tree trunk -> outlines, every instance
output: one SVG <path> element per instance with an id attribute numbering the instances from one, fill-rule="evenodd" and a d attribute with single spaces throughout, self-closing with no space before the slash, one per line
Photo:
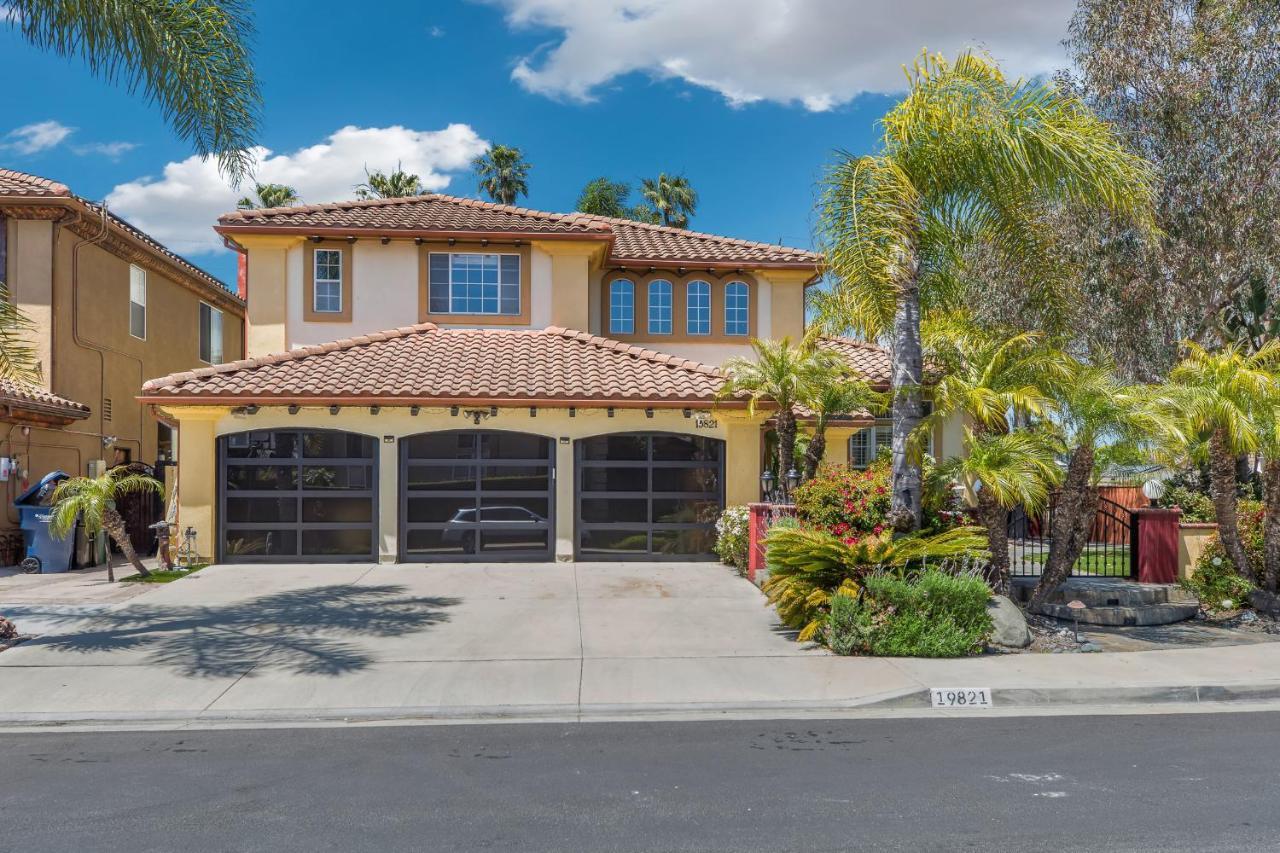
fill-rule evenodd
<path id="1" fill-rule="evenodd" d="M 776 429 L 778 440 L 778 457 L 779 467 L 778 476 L 780 492 L 784 495 L 786 500 L 790 501 L 790 490 L 787 484 L 787 473 L 794 469 L 795 463 L 796 423 L 794 413 L 790 408 L 783 408 L 778 411 L 776 419 Z"/>
<path id="2" fill-rule="evenodd" d="M 921 388 L 923 369 L 918 276 L 913 260 L 908 280 L 903 283 L 897 298 L 893 329 L 892 362 L 892 494 L 889 522 L 895 531 L 910 532 L 919 529 L 921 521 L 922 472 L 919 464 L 911 461 L 908 454 L 909 438 L 922 420 Z"/>
<path id="3" fill-rule="evenodd" d="M 991 555 L 987 580 L 996 594 L 1008 595 L 1010 591 L 1010 575 L 1008 537 L 1008 510 L 1001 506 L 983 489 L 979 489 L 977 500 L 978 516 L 987 533 Z"/>
<path id="4" fill-rule="evenodd" d="M 1084 551 L 1097 512 L 1098 492 L 1091 484 L 1091 476 L 1095 457 L 1094 448 L 1090 445 L 1077 447 L 1072 453 L 1063 484 L 1054 507 L 1049 555 L 1028 607 L 1033 612 L 1037 611 L 1051 592 L 1067 578 L 1071 569 Z"/>
<path id="5" fill-rule="evenodd" d="M 1210 440 L 1210 492 L 1214 504 L 1219 538 L 1227 555 L 1232 561 L 1239 576 L 1251 579 L 1253 575 L 1240 535 L 1237 515 L 1236 474 L 1236 458 L 1229 450 L 1223 430 L 1215 430 Z"/>
<path id="6" fill-rule="evenodd" d="M 816 475 L 825 455 L 825 425 L 815 424 L 814 433 L 806 449 L 804 464 L 804 477 L 806 481 L 811 479 Z"/>
<path id="7" fill-rule="evenodd" d="M 1266 591 L 1274 594 L 1277 590 L 1277 585 L 1280 580 L 1280 458 L 1265 460 L 1263 470 L 1263 492 L 1265 511 L 1263 534 L 1264 538 L 1264 571 L 1263 586 Z"/>
<path id="8" fill-rule="evenodd" d="M 123 519 L 115 509 L 109 508 L 104 511 L 103 524 L 109 536 L 120 549 L 123 555 L 141 576 L 146 577 L 150 575 L 149 571 L 144 565 L 136 553 L 129 538 Z M 110 553 L 108 549 L 108 565 L 110 569 Z"/>

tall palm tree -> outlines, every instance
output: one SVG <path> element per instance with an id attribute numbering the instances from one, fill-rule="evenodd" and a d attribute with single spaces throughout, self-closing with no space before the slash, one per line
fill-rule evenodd
<path id="1" fill-rule="evenodd" d="M 293 187 L 277 183 L 254 183 L 253 196 L 243 196 L 236 206 L 240 209 L 278 208 L 300 204 L 300 199 Z"/>
<path id="2" fill-rule="evenodd" d="M 65 0 L 6 0 L 7 14 L 0 18 L 33 45 L 67 58 L 80 57 L 93 74 L 111 83 L 120 83 L 130 92 L 141 89 L 147 100 L 157 102 L 173 131 L 204 157 L 217 157 L 224 172 L 236 185 L 250 173 L 253 162 L 250 150 L 258 130 L 261 96 L 253 70 L 249 41 L 253 22 L 246 2 L 239 0 L 103 0 L 96 2 L 69 2 Z"/>
<path id="3" fill-rule="evenodd" d="M 156 480 L 148 476 L 112 470 L 93 478 L 78 477 L 62 481 L 52 494 L 53 512 L 51 528 L 54 535 L 63 538 L 70 534 L 79 519 L 87 536 L 92 537 L 104 530 L 139 574 L 145 577 L 150 574 L 133 548 L 123 518 L 116 509 L 116 501 L 128 494 L 146 492 L 163 494 L 163 486 Z M 108 579 L 114 582 L 114 571 L 108 554 Z"/>
<path id="4" fill-rule="evenodd" d="M 1106 208 L 1147 228 L 1151 222 L 1152 179 L 1149 164 L 1124 149 L 1116 134 L 1076 98 L 1047 81 L 1008 81 L 989 57 L 964 52 L 952 64 L 940 56 L 924 55 L 911 69 L 907 96 L 884 117 L 881 153 L 868 156 L 843 155 L 826 176 L 819 208 L 818 234 L 850 324 L 868 339 L 892 339 L 893 437 L 893 523 L 899 529 L 914 529 L 920 522 L 920 465 L 909 458 L 907 442 L 921 420 L 923 363 L 920 330 L 921 306 L 939 302 L 965 283 L 959 269 L 965 246 L 988 245 L 1009 268 L 1026 270 L 1029 285 L 1054 281 L 1044 253 L 1044 231 L 1036 227 L 1045 205 L 1058 202 Z"/>
<path id="5" fill-rule="evenodd" d="M 679 228 L 687 228 L 689 219 L 695 214 L 698 201 L 697 193 L 684 176 L 667 174 L 663 171 L 656 179 L 642 178 L 641 187 L 641 194 L 651 210 L 656 212 L 661 218 L 661 224 Z"/>
<path id="6" fill-rule="evenodd" d="M 809 339 L 794 346 L 787 337 L 779 341 L 752 340 L 753 358 L 738 357 L 729 360 L 724 366 L 727 379 L 720 392 L 720 399 L 746 397 L 750 413 L 754 414 L 761 403 L 768 402 L 776 407 L 776 431 L 778 438 L 778 465 L 779 479 L 785 494 L 787 473 L 795 469 L 796 421 L 796 407 L 811 394 L 811 389 L 828 378 L 840 366 L 835 354 L 818 348 Z"/>
<path id="7" fill-rule="evenodd" d="M 804 392 L 801 402 L 813 415 L 813 431 L 804 453 L 804 465 L 803 476 L 805 480 L 813 478 L 817 473 L 826 451 L 826 431 L 833 417 L 879 410 L 883 405 L 883 395 L 877 393 L 862 380 L 849 376 L 845 370 L 837 370 L 825 375 L 818 375 Z"/>
<path id="8" fill-rule="evenodd" d="M 514 205 L 518 197 L 528 195 L 527 177 L 531 166 L 523 157 L 520 148 L 502 145 L 495 145 L 482 155 L 473 160 L 473 168 L 479 180 L 479 188 L 495 202 L 508 205 Z"/>
<path id="9" fill-rule="evenodd" d="M 1180 435 L 1187 451 L 1194 455 L 1207 456 L 1210 475 L 1210 491 L 1214 503 L 1220 541 L 1239 574 L 1247 578 L 1254 577 L 1239 531 L 1236 507 L 1237 495 L 1236 459 L 1238 455 L 1257 451 L 1263 446 L 1266 421 L 1280 404 L 1280 384 L 1276 381 L 1280 367 L 1280 340 L 1271 340 L 1249 355 L 1242 344 L 1232 343 L 1213 353 L 1193 342 L 1186 342 L 1187 355 L 1170 373 L 1169 388 L 1172 405 L 1171 415 L 1183 425 Z"/>
<path id="10" fill-rule="evenodd" d="M 402 169 L 402 164 L 398 162 L 396 169 L 389 173 L 378 170 L 370 172 L 366 166 L 366 182 L 355 187 L 356 193 L 358 199 L 398 198 L 419 195 L 425 192 L 418 175 L 406 172 Z"/>

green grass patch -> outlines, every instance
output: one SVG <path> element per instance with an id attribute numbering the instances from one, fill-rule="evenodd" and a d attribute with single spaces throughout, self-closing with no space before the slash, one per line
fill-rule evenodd
<path id="1" fill-rule="evenodd" d="M 1074 575 L 1128 576 L 1130 571 L 1130 552 L 1126 548 L 1122 550 L 1114 550 L 1090 552 L 1086 550 L 1077 560 L 1072 569 Z M 1043 552 L 1029 553 L 1022 555 L 1025 561 L 1043 564 L 1048 561 L 1048 551 Z"/>
<path id="2" fill-rule="evenodd" d="M 120 582 L 127 583 L 143 583 L 160 584 L 169 583 L 195 573 L 206 567 L 208 563 L 203 564 L 197 564 L 186 570 L 153 570 L 148 576 L 136 575 L 122 578 Z"/>

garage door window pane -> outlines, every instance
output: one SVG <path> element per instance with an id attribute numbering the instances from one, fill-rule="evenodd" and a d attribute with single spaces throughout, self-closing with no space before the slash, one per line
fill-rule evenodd
<path id="1" fill-rule="evenodd" d="M 500 498 L 484 498 L 481 503 L 481 517 L 484 522 L 529 524 L 546 522 L 549 517 L 550 508 L 548 498 L 500 497 Z"/>
<path id="2" fill-rule="evenodd" d="M 287 498 L 228 498 L 226 505 L 227 523 L 250 523 L 297 522 L 297 500 L 292 497 Z"/>
<path id="3" fill-rule="evenodd" d="M 443 523 L 455 520 L 473 521 L 475 503 L 474 499 L 470 495 L 463 497 L 426 497 L 410 498 L 407 502 L 408 507 L 407 518 L 408 523 Z M 458 517 L 461 512 L 469 513 L 470 517 Z"/>
<path id="4" fill-rule="evenodd" d="M 667 435 L 653 436 L 653 460 L 658 461 L 719 461 L 721 446 L 720 442 L 699 436 Z"/>
<path id="5" fill-rule="evenodd" d="M 714 523 L 720 511 L 720 504 L 718 500 L 659 499 L 653 501 L 653 522 L 662 523 Z"/>
<path id="6" fill-rule="evenodd" d="M 582 502 L 581 511 L 582 520 L 587 523 L 642 523 L 648 523 L 649 503 L 647 499 L 619 499 L 615 498 L 603 499 L 598 498 Z"/>
<path id="7" fill-rule="evenodd" d="M 499 554 L 504 552 L 521 551 L 545 551 L 549 545 L 549 533 L 546 529 L 530 528 L 513 530 L 492 530 L 482 529 L 480 535 L 480 546 L 481 553 Z"/>
<path id="8" fill-rule="evenodd" d="M 631 468 L 608 468 L 592 467 L 583 469 L 582 490 L 586 492 L 606 491 L 641 492 L 648 490 L 649 470 L 643 467 Z"/>
<path id="9" fill-rule="evenodd" d="M 607 435 L 585 439 L 582 443 L 582 455 L 585 460 L 641 461 L 647 459 L 648 445 L 646 436 L 626 435 Z"/>
<path id="10" fill-rule="evenodd" d="M 227 468 L 226 485 L 227 491 L 244 491 L 259 490 L 264 491 L 293 490 L 297 488 L 298 468 L 291 466 L 233 466 Z"/>
<path id="11" fill-rule="evenodd" d="M 481 472 L 481 488 L 489 490 L 547 491 L 549 487 L 549 477 L 548 468 L 544 466 L 508 466 L 497 465 L 484 467 Z"/>
<path id="12" fill-rule="evenodd" d="M 410 490 L 441 491 L 456 491 L 461 490 L 470 491 L 475 489 L 475 468 L 468 466 L 438 466 L 410 465 L 408 469 L 406 488 Z"/>
<path id="13" fill-rule="evenodd" d="M 667 555 L 695 555 L 707 553 L 713 550 L 715 538 L 714 530 L 697 529 L 695 530 L 655 530 L 653 534 L 653 548 L 655 552 Z"/>
<path id="14" fill-rule="evenodd" d="M 261 530 L 246 530 L 228 529 L 226 533 L 225 553 L 228 558 L 255 556 L 288 556 L 297 554 L 297 529 Z"/>
<path id="15" fill-rule="evenodd" d="M 372 553 L 372 532 L 369 528 L 359 529 L 327 530 L 303 530 L 302 535 L 302 554 L 309 556 L 358 556 Z"/>
<path id="16" fill-rule="evenodd" d="M 431 433 L 420 435 L 407 439 L 407 454 L 410 459 L 469 459 L 474 457 L 477 437 L 473 434 L 465 433 Z"/>
<path id="17" fill-rule="evenodd" d="M 480 459 L 546 459 L 548 455 L 548 439 L 544 437 L 518 433 L 490 433 L 481 436 L 480 447 Z"/>
<path id="18" fill-rule="evenodd" d="M 458 556 L 469 553 L 471 539 L 465 538 L 456 531 L 436 530 L 411 530 L 406 534 L 406 554 L 428 558 L 432 556 Z"/>
<path id="19" fill-rule="evenodd" d="M 347 458 L 368 459 L 373 457 L 374 442 L 372 438 L 360 435 L 330 432 L 310 432 L 302 434 L 303 457 L 315 459 L 342 459 Z"/>
<path id="20" fill-rule="evenodd" d="M 303 466 L 302 487 L 307 490 L 363 490 L 371 488 L 372 478 L 372 466 Z"/>
<path id="21" fill-rule="evenodd" d="M 302 521 L 310 523 L 346 523 L 351 524 L 370 523 L 373 519 L 373 502 L 368 498 L 303 498 L 302 503 Z"/>
<path id="22" fill-rule="evenodd" d="M 287 433 L 260 431 L 234 434 L 226 436 L 226 455 L 228 459 L 248 458 L 257 459 L 285 459 L 294 457 L 297 443 L 296 433 Z"/>
<path id="23" fill-rule="evenodd" d="M 679 468 L 653 468 L 653 490 L 659 492 L 695 492 L 710 493 L 719 491 L 719 472 L 717 468 Z"/>
<path id="24" fill-rule="evenodd" d="M 648 547 L 648 535 L 646 530 L 640 529 L 633 530 L 598 529 L 582 531 L 580 540 L 582 552 L 619 553 L 644 553 Z"/>

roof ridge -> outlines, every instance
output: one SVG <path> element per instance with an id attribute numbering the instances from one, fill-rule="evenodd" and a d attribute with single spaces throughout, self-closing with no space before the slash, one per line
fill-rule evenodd
<path id="1" fill-rule="evenodd" d="M 611 225 L 619 225 L 707 240 L 750 248 L 771 249 L 780 249 L 792 252 L 813 254 L 811 250 L 775 243 L 748 240 L 655 223 L 650 223 L 618 217 L 609 217 L 593 214 L 578 214 L 583 218 L 607 223 Z"/>
<path id="2" fill-rule="evenodd" d="M 590 333 L 557 326 L 547 326 L 542 332 L 555 335 L 604 349 L 620 352 L 657 364 L 674 367 L 720 378 L 724 375 L 717 367 L 655 350 Z"/>

